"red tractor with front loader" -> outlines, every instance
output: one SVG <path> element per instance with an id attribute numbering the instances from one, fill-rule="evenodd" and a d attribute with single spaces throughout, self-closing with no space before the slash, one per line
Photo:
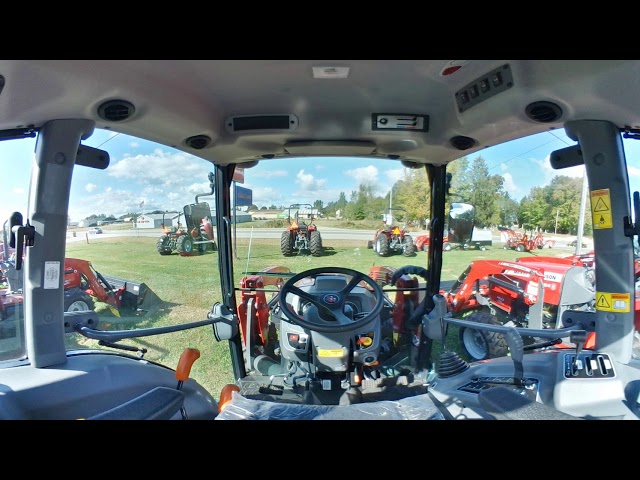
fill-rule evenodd
<path id="1" fill-rule="evenodd" d="M 64 312 L 70 312 L 94 310 L 96 301 L 106 303 L 113 314 L 120 317 L 122 310 L 129 310 L 135 312 L 144 311 L 157 302 L 158 298 L 146 284 L 103 275 L 95 269 L 90 261 L 74 258 L 65 258 L 64 265 Z M 0 313 L 3 320 L 9 317 L 23 304 L 23 291 L 22 272 L 15 269 L 11 261 L 3 261 L 0 265 L 0 269 L 6 277 L 8 284 L 6 289 L 0 290 L 2 301 L 0 305 Z"/>
<path id="2" fill-rule="evenodd" d="M 367 248 L 372 248 L 378 256 L 385 257 L 395 253 L 402 253 L 403 256 L 411 256 L 415 255 L 416 249 L 413 239 L 406 227 L 407 219 L 407 214 L 406 210 L 399 208 L 387 208 L 382 216 L 383 222 L 383 228 L 376 230 L 373 240 L 367 242 Z M 405 226 L 401 227 L 396 224 L 396 217 L 404 221 Z"/>
<path id="3" fill-rule="evenodd" d="M 316 257 L 321 256 L 323 252 L 322 237 L 317 227 L 314 223 L 317 214 L 317 210 L 310 204 L 292 204 L 287 210 L 288 227 L 282 232 L 280 245 L 282 255 L 287 257 L 292 256 L 295 252 L 300 253 L 307 250 L 312 256 Z"/>

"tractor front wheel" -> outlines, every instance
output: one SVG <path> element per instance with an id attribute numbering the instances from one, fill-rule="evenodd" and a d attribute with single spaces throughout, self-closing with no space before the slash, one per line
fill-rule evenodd
<path id="1" fill-rule="evenodd" d="M 281 239 L 281 253 L 285 256 L 291 256 L 293 253 L 293 239 L 291 234 L 288 229 L 282 232 Z"/>
<path id="2" fill-rule="evenodd" d="M 464 353 L 473 361 L 477 361 L 486 359 L 506 356 L 509 352 L 507 343 L 503 334 L 466 327 L 459 328 L 459 341 Z M 463 319 L 466 320 L 489 325 L 503 325 L 494 316 L 487 312 L 483 311 L 479 311 L 471 314 Z"/>
<path id="3" fill-rule="evenodd" d="M 443 251 L 449 251 L 453 248 L 452 247 L 451 243 L 447 242 L 446 241 L 443 245 Z"/>
<path id="4" fill-rule="evenodd" d="M 176 250 L 182 255 L 185 254 L 189 255 L 193 253 L 194 247 L 194 243 L 192 237 L 189 235 L 183 235 L 178 238 Z"/>
<path id="5" fill-rule="evenodd" d="M 94 304 L 93 300 L 91 296 L 82 291 L 78 290 L 69 293 L 65 292 L 64 305 L 64 311 L 67 312 L 85 311 L 94 310 Z"/>
<path id="6" fill-rule="evenodd" d="M 172 252 L 172 247 L 171 245 L 172 241 L 170 236 L 164 233 L 157 241 L 156 246 L 157 250 L 160 255 L 170 255 Z"/>
<path id="7" fill-rule="evenodd" d="M 403 246 L 402 251 L 403 256 L 407 256 L 407 257 L 415 255 L 416 249 L 415 245 L 414 245 L 412 237 L 409 235 L 405 235 L 404 238 L 404 242 Z"/>
<path id="8" fill-rule="evenodd" d="M 385 234 L 382 233 L 377 236 L 375 250 L 378 255 L 382 257 L 385 257 L 389 255 L 389 240 Z"/>
<path id="9" fill-rule="evenodd" d="M 309 248 L 312 256 L 321 256 L 323 248 L 322 245 L 322 239 L 319 231 L 315 230 L 310 233 Z"/>

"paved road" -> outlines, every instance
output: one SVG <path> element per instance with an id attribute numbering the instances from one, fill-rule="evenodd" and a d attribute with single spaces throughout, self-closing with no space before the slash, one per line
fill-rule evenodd
<path id="1" fill-rule="evenodd" d="M 76 232 L 75 238 L 72 231 L 67 234 L 67 242 L 83 241 L 102 238 L 110 238 L 126 236 L 143 237 L 159 237 L 162 233 L 162 229 L 139 229 L 123 230 L 117 229 L 113 230 L 105 229 L 103 234 L 90 234 L 85 230 Z M 375 230 L 367 230 L 363 229 L 357 230 L 336 228 L 334 227 L 324 227 L 320 229 L 323 240 L 341 239 L 342 240 L 355 240 L 365 242 L 373 239 Z M 280 239 L 283 229 L 281 228 L 250 228 L 244 227 L 235 229 L 235 233 L 238 238 L 246 239 L 252 238 Z M 554 236 L 544 237 L 547 239 L 552 239 L 556 240 L 555 248 L 559 249 L 574 250 L 572 247 L 566 247 L 567 238 Z M 492 239 L 494 246 L 502 246 L 503 240 L 500 235 L 494 235 Z M 418 236 L 429 234 L 425 231 L 409 232 L 414 239 Z M 585 251 L 592 247 L 588 246 Z"/>
<path id="2" fill-rule="evenodd" d="M 162 230 L 158 229 L 139 229 L 135 230 L 106 230 L 101 234 L 90 234 L 85 231 L 76 232 L 76 237 L 73 236 L 73 232 L 67 235 L 67 242 L 83 241 L 102 238 L 110 238 L 126 236 L 143 237 L 158 237 L 162 234 Z M 376 230 L 360 230 L 342 229 L 330 227 L 324 227 L 320 230 L 323 239 L 349 239 L 363 241 L 372 240 Z M 237 228 L 235 231 L 237 238 L 267 238 L 280 239 L 283 229 L 281 228 Z M 426 232 L 418 232 L 415 234 L 425 234 Z"/>

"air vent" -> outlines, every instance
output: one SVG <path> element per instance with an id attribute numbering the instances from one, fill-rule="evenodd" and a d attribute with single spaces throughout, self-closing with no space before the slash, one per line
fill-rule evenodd
<path id="1" fill-rule="evenodd" d="M 198 135 L 190 137 L 185 140 L 185 144 L 190 147 L 199 150 L 205 148 L 211 142 L 211 138 L 205 135 Z"/>
<path id="2" fill-rule="evenodd" d="M 98 115 L 104 120 L 112 122 L 121 122 L 129 119 L 135 114 L 135 107 L 129 102 L 122 100 L 111 100 L 100 105 L 98 109 Z"/>
<path id="3" fill-rule="evenodd" d="M 450 142 L 453 147 L 459 150 L 466 150 L 476 145 L 476 141 L 472 138 L 464 136 L 455 136 L 450 139 Z"/>
<path id="4" fill-rule="evenodd" d="M 534 121 L 541 123 L 550 123 L 559 120 L 563 113 L 561 108 L 557 104 L 546 101 L 540 101 L 538 102 L 534 102 L 528 105 L 525 110 L 527 117 Z"/>

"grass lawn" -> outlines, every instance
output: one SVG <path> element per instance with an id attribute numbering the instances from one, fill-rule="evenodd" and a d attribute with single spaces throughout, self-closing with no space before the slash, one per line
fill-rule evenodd
<path id="1" fill-rule="evenodd" d="M 205 320 L 214 302 L 222 301 L 217 252 L 208 252 L 200 256 L 182 257 L 177 254 L 162 256 L 156 252 L 156 237 L 132 237 L 102 238 L 98 235 L 90 243 L 76 242 L 67 244 L 66 256 L 90 260 L 97 271 L 105 275 L 144 283 L 162 300 L 146 313 L 138 315 L 123 311 L 121 317 L 114 316 L 105 304 L 95 304 L 101 320 L 99 329 L 116 330 L 134 328 L 144 328 Z M 398 267 L 409 264 L 427 267 L 427 252 L 420 252 L 409 258 L 398 255 L 381 258 L 359 241 L 348 240 L 325 242 L 325 255 L 318 257 L 303 255 L 282 257 L 277 240 L 268 239 L 240 239 L 237 245 L 237 256 L 234 260 L 235 285 L 239 286 L 243 271 L 257 271 L 269 266 L 278 265 L 286 266 L 295 273 L 329 264 L 353 269 L 366 273 L 375 265 Z M 227 342 L 216 342 L 211 326 L 178 332 L 126 340 L 120 343 L 147 349 L 146 358 L 175 368 L 184 347 L 198 348 L 202 355 L 192 368 L 192 377 L 202 384 L 216 397 L 224 384 L 233 382 Z M 485 251 L 473 250 L 454 250 L 444 253 L 442 280 L 455 280 L 473 259 L 501 259 L 510 260 L 531 255 L 569 255 L 571 251 L 552 249 L 520 253 L 513 250 L 505 250 L 497 244 Z M 76 335 L 69 335 L 67 341 L 69 348 L 100 348 L 96 341 Z M 450 330 L 447 340 L 448 347 L 455 350 L 459 348 L 456 331 Z M 436 353 L 441 346 L 435 345 Z"/>

